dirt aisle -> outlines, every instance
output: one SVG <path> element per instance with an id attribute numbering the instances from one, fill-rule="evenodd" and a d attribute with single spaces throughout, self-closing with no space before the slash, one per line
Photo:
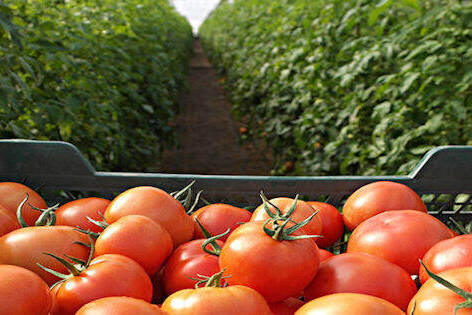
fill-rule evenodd
<path id="1" fill-rule="evenodd" d="M 269 150 L 261 150 L 253 144 L 239 145 L 238 130 L 242 125 L 232 117 L 230 112 L 231 106 L 225 96 L 223 89 L 218 83 L 218 76 L 205 56 L 198 40 L 194 44 L 195 55 L 191 62 L 189 72 L 189 89 L 180 99 L 180 114 L 175 123 L 179 147 L 164 153 L 160 171 L 164 173 L 187 174 L 205 174 L 214 175 L 218 174 L 237 175 L 269 175 L 271 165 L 270 154 L 265 153 Z"/>

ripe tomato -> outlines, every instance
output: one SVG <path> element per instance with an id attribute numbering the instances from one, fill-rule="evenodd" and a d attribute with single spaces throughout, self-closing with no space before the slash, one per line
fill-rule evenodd
<path id="1" fill-rule="evenodd" d="M 47 226 L 43 227 L 29 227 L 15 230 L 7 234 L 0 238 L 0 264 L 7 264 L 20 266 L 36 273 L 50 286 L 61 279 L 45 271 L 36 264 L 38 263 L 45 267 L 53 269 L 61 273 L 67 272 L 66 268 L 55 259 L 42 253 L 51 253 L 61 257 L 65 254 L 85 261 L 89 255 L 89 248 L 76 243 L 79 242 L 88 244 L 89 240 L 86 235 L 77 231 L 73 227 L 63 226 Z"/>
<path id="2" fill-rule="evenodd" d="M 159 224 L 147 217 L 139 215 L 130 215 L 121 218 L 110 225 L 100 234 L 95 243 L 95 257 L 107 254 L 119 254 L 130 258 L 136 261 L 145 269 L 148 274 L 153 275 L 159 270 L 166 259 L 171 254 L 173 247 L 173 243 L 170 234 Z"/>
<path id="3" fill-rule="evenodd" d="M 215 314 L 236 315 L 244 314 L 247 315 L 270 315 L 272 314 L 267 303 L 261 295 L 256 291 L 244 286 L 237 285 L 224 288 L 216 287 L 207 287 L 195 289 L 187 289 L 176 292 L 168 297 L 162 305 L 162 309 L 170 314 L 183 315 L 211 315 Z"/>
<path id="4" fill-rule="evenodd" d="M 67 203 L 59 207 L 56 211 L 56 225 L 64 225 L 76 227 L 79 227 L 85 230 L 89 230 L 93 232 L 100 232 L 104 229 L 87 220 L 87 216 L 98 221 L 102 220 L 100 213 L 103 215 L 110 201 L 102 198 L 91 197 L 89 198 L 84 198 L 75 200 Z"/>
<path id="5" fill-rule="evenodd" d="M 220 271 L 218 260 L 218 256 L 209 254 L 202 250 L 202 244 L 207 239 L 199 239 L 181 245 L 171 254 L 164 267 L 162 279 L 162 283 L 164 287 L 164 291 L 168 295 L 180 290 L 194 288 L 196 283 L 196 281 L 189 278 L 190 277 L 195 278 L 197 274 L 206 276 L 210 276 Z M 218 246 L 223 247 L 224 243 L 218 240 L 217 239 Z"/>
<path id="6" fill-rule="evenodd" d="M 334 254 L 328 251 L 323 249 L 319 249 L 320 258 L 320 262 L 322 262 L 329 258 L 336 255 L 334 255 Z"/>
<path id="7" fill-rule="evenodd" d="M 327 203 L 314 201 L 306 202 L 316 210 L 319 211 L 318 216 L 320 217 L 322 224 L 322 232 L 323 238 L 319 238 L 315 239 L 315 241 L 319 247 L 325 248 L 333 245 L 336 241 L 340 239 L 344 232 L 344 223 L 343 218 L 339 211 L 333 206 Z"/>
<path id="8" fill-rule="evenodd" d="M 20 226 L 18 222 L 17 217 L 5 208 L 4 207 L 0 205 L 0 237 L 12 231 L 20 228 Z"/>
<path id="9" fill-rule="evenodd" d="M 304 305 L 304 302 L 296 298 L 291 297 L 282 301 L 271 303 L 269 303 L 269 306 L 274 315 L 293 315 L 300 307 Z"/>
<path id="10" fill-rule="evenodd" d="M 168 314 L 161 310 L 158 306 L 139 299 L 121 296 L 119 297 L 108 297 L 95 300 L 86 304 L 79 309 L 76 315 L 107 315 L 111 314 L 116 315 L 127 315 L 131 314 L 144 315 L 163 315 Z"/>
<path id="11" fill-rule="evenodd" d="M 225 270 L 225 274 L 232 276 L 226 279 L 229 285 L 241 284 L 253 288 L 263 295 L 268 302 L 277 302 L 300 293 L 305 286 L 309 284 L 317 272 L 319 264 L 319 253 L 315 242 L 311 239 L 287 240 L 277 240 L 268 235 L 263 229 L 264 221 L 247 222 L 234 230 L 227 240 L 220 254 L 220 269 Z M 273 228 L 273 224 L 268 226 Z"/>
<path id="12" fill-rule="evenodd" d="M 433 279 L 429 279 L 424 283 L 410 302 L 408 309 L 408 314 L 411 314 L 414 307 L 414 315 L 437 315 L 454 314 L 454 307 L 458 304 L 465 302 L 465 299 L 436 281 Z M 451 269 L 438 274 L 441 277 L 467 292 L 471 293 L 472 281 L 472 267 L 465 267 L 463 268 Z M 460 315 L 472 314 L 472 310 L 468 308 L 458 310 L 455 314 Z"/>
<path id="13" fill-rule="evenodd" d="M 42 213 L 40 211 L 34 210 L 29 206 L 29 204 L 42 209 L 47 208 L 46 202 L 42 198 L 39 194 L 25 185 L 13 182 L 0 182 L 0 205 L 7 209 L 11 213 L 16 216 L 17 209 L 21 202 L 25 199 L 26 195 L 29 195 L 28 202 L 22 207 L 22 214 L 25 221 L 29 226 L 33 226 L 35 222 L 39 217 Z"/>
<path id="14" fill-rule="evenodd" d="M 396 306 L 389 302 L 380 298 L 368 295 L 353 293 L 340 293 L 323 296 L 307 303 L 298 310 L 294 315 L 313 315 L 317 314 L 328 315 L 337 315 L 341 314 L 358 315 L 406 315 L 403 311 Z"/>
<path id="15" fill-rule="evenodd" d="M 435 274 L 451 269 L 463 267 L 472 267 L 472 235 L 467 234 L 455 237 L 441 241 L 437 243 L 427 251 L 422 260 L 428 269 Z M 423 266 L 420 266 L 419 273 L 421 283 L 425 283 L 430 278 Z"/>
<path id="16" fill-rule="evenodd" d="M 122 193 L 115 198 L 106 209 L 105 216 L 106 221 L 111 224 L 124 216 L 134 214 L 147 216 L 163 226 L 170 234 L 173 240 L 175 247 L 190 240 L 192 238 L 194 230 L 194 223 L 191 217 L 187 215 L 183 206 L 174 198 L 169 194 L 162 190 L 154 187 L 142 186 L 130 189 Z"/>
<path id="17" fill-rule="evenodd" d="M 21 267 L 9 265 L 0 265 L 0 314 L 9 315 L 47 315 L 50 310 L 52 301 L 47 284 L 37 275 L 29 270 Z"/>
<path id="18" fill-rule="evenodd" d="M 365 220 L 378 214 L 385 211 L 396 210 L 415 210 L 427 212 L 427 208 L 421 198 L 411 189 L 408 186 L 398 183 L 386 181 L 380 181 L 365 185 L 354 192 L 347 200 L 342 210 L 344 222 L 347 227 L 352 230 Z"/>
<path id="19" fill-rule="evenodd" d="M 296 208 L 292 216 L 292 219 L 297 222 L 300 222 L 306 219 L 314 213 L 315 211 L 309 204 L 301 200 L 297 200 Z M 315 215 L 315 216 L 308 224 L 303 227 L 305 231 L 308 235 L 320 235 L 322 231 L 322 223 L 321 219 L 319 215 Z M 294 199 L 282 197 L 280 198 L 271 199 L 270 202 L 279 208 L 283 214 L 287 213 L 293 205 Z M 251 218 L 251 221 L 266 221 L 269 217 L 264 208 L 264 205 L 262 204 L 255 209 Z M 270 210 L 275 213 L 274 207 L 268 205 Z"/>
<path id="20" fill-rule="evenodd" d="M 399 210 L 395 211 L 388 211 L 377 215 L 361 223 L 352 233 L 347 246 L 347 252 L 362 252 L 371 254 L 385 259 L 401 267 L 411 274 L 418 274 L 419 268 L 419 260 L 433 245 L 442 240 L 450 238 L 451 234 L 449 228 L 439 220 L 428 214 L 419 211 L 411 210 Z"/>
<path id="21" fill-rule="evenodd" d="M 417 291 L 416 286 L 414 282 L 406 271 L 394 264 L 377 257 L 371 255 L 360 253 L 346 253 L 334 256 L 321 263 L 317 274 L 312 281 L 304 290 L 304 295 L 307 301 L 315 299 L 325 295 L 337 293 L 356 293 L 372 295 L 387 300 L 405 311 L 409 302 Z"/>
<path id="22" fill-rule="evenodd" d="M 198 219 L 199 221 L 211 235 L 218 235 L 224 233 L 230 227 L 230 233 L 219 239 L 224 242 L 232 231 L 240 225 L 240 223 L 249 221 L 252 215 L 252 213 L 247 210 L 229 205 L 225 204 L 211 204 L 201 208 L 192 214 L 193 220 Z M 201 239 L 205 237 L 199 226 L 195 223 L 194 239 Z"/>
<path id="23" fill-rule="evenodd" d="M 78 275 L 70 278 L 61 284 L 57 291 L 55 304 L 55 308 L 51 314 L 70 315 L 75 314 L 81 307 L 90 302 L 104 297 L 117 296 L 126 296 L 144 300 L 150 303 L 152 296 L 152 284 L 150 278 L 142 267 L 132 259 L 121 255 L 107 254 L 98 257 L 92 260 L 89 266 Z"/>

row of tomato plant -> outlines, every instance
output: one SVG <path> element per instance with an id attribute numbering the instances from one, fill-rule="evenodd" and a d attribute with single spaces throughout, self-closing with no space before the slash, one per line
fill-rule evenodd
<path id="1" fill-rule="evenodd" d="M 97 168 L 105 170 L 133 170 L 142 171 L 155 166 L 157 157 L 164 147 L 174 142 L 173 130 L 168 123 L 176 115 L 178 91 L 185 86 L 185 76 L 192 43 L 192 31 L 188 22 L 165 0 L 97 1 L 55 0 L 1 0 L 0 5 L 0 138 L 22 138 L 44 140 L 61 140 L 75 143 Z"/>
<path id="2" fill-rule="evenodd" d="M 469 1 L 417 0 L 390 1 L 358 0 L 280 0 L 237 0 L 232 2 L 224 1 L 203 24 L 199 31 L 205 48 L 214 64 L 220 69 L 236 114 L 248 121 L 252 136 L 265 138 L 273 149 L 277 160 L 276 173 L 314 174 L 318 175 L 337 174 L 398 174 L 410 171 L 425 152 L 434 146 L 454 144 L 471 144 L 472 125 L 466 122 L 470 119 L 472 99 L 472 38 L 471 33 L 472 5 Z"/>

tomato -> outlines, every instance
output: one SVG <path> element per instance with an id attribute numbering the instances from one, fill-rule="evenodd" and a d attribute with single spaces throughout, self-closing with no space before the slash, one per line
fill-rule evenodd
<path id="1" fill-rule="evenodd" d="M 417 291 L 416 286 L 414 282 L 406 271 L 394 264 L 377 257 L 371 255 L 360 253 L 345 253 L 330 258 L 321 263 L 317 274 L 312 281 L 304 290 L 304 296 L 307 301 L 318 298 L 322 296 L 337 293 L 356 293 L 372 295 L 387 300 L 403 310 L 407 308 L 410 299 L 414 296 Z"/>
<path id="2" fill-rule="evenodd" d="M 277 240 L 268 235 L 263 229 L 264 221 L 247 222 L 234 230 L 227 240 L 220 253 L 220 269 L 225 270 L 225 274 L 232 276 L 226 279 L 228 285 L 243 285 L 253 288 L 263 295 L 268 302 L 277 302 L 300 293 L 306 285 L 308 285 L 317 272 L 319 264 L 319 253 L 315 242 L 311 239 L 287 240 Z M 273 224 L 267 226 L 273 228 Z"/>
<path id="3" fill-rule="evenodd" d="M 346 201 L 342 209 L 344 222 L 347 227 L 352 230 L 365 220 L 378 214 L 385 211 L 396 210 L 415 210 L 427 212 L 427 208 L 421 198 L 411 189 L 408 186 L 398 183 L 386 181 L 380 181 L 365 185 L 354 192 Z"/>
<path id="4" fill-rule="evenodd" d="M 419 268 L 419 261 L 429 249 L 439 241 L 450 238 L 451 234 L 449 228 L 439 220 L 428 214 L 419 211 L 411 210 L 398 210 L 396 211 L 388 211 L 377 215 L 361 223 L 353 232 L 348 242 L 347 252 L 363 252 L 378 256 L 398 265 L 411 274 L 418 274 Z"/>
<path id="5" fill-rule="evenodd" d="M 422 260 L 428 269 L 435 274 L 451 269 L 463 267 L 472 267 L 472 235 L 463 235 L 444 240 L 437 243 L 427 251 Z M 419 273 L 421 283 L 423 283 L 430 278 L 423 266 L 420 266 Z"/>
<path id="6" fill-rule="evenodd" d="M 319 211 L 318 216 L 320 217 L 322 224 L 322 234 L 323 238 L 314 239 L 319 247 L 325 248 L 333 245 L 336 241 L 340 239 L 344 232 L 344 223 L 343 218 L 337 208 L 327 203 L 314 201 L 306 202 L 311 206 L 317 211 Z"/>
<path id="7" fill-rule="evenodd" d="M 51 253 L 61 257 L 65 254 L 85 261 L 89 255 L 89 248 L 76 243 L 79 242 L 88 244 L 89 240 L 86 235 L 77 231 L 73 227 L 63 226 L 54 226 L 46 227 L 29 227 L 15 230 L 7 234 L 0 238 L 0 264 L 7 264 L 20 266 L 36 273 L 50 286 L 61 279 L 40 268 L 37 264 L 38 263 L 45 267 L 48 267 L 62 273 L 67 271 L 65 267 L 53 258 L 43 253 Z"/>
<path id="8" fill-rule="evenodd" d="M 320 262 L 322 262 L 331 257 L 335 255 L 334 254 L 328 251 L 323 249 L 319 249 L 320 258 Z"/>
<path id="9" fill-rule="evenodd" d="M 0 314 L 5 315 L 47 315 L 51 307 L 51 298 L 47 284 L 37 275 L 29 270 L 21 267 L 9 265 L 0 265 Z"/>
<path id="10" fill-rule="evenodd" d="M 11 182 L 0 182 L 0 205 L 7 209 L 11 213 L 16 216 L 17 209 L 21 202 L 25 199 L 26 195 L 28 195 L 28 203 L 25 204 L 22 209 L 22 214 L 25 221 L 29 226 L 32 226 L 41 214 L 41 211 L 33 210 L 29 204 L 30 204 L 38 208 L 44 209 L 47 208 L 46 202 L 42 198 L 38 193 L 26 186 L 22 184 Z"/>
<path id="11" fill-rule="evenodd" d="M 298 310 L 294 315 L 337 315 L 341 314 L 358 315 L 406 315 L 403 311 L 396 306 L 389 302 L 380 298 L 368 295 L 352 293 L 340 293 L 323 296 L 307 303 Z"/>
<path id="12" fill-rule="evenodd" d="M 412 309 L 415 308 L 414 315 L 437 315 L 454 314 L 454 308 L 457 304 L 465 302 L 465 299 L 436 281 L 433 279 L 429 279 L 421 287 L 411 301 L 408 308 L 408 314 L 411 314 Z M 472 267 L 463 267 L 465 268 L 450 269 L 437 275 L 469 293 L 471 293 L 472 281 Z M 472 309 L 468 308 L 458 310 L 455 314 L 460 315 L 472 314 Z"/>
<path id="13" fill-rule="evenodd" d="M 183 206 L 174 198 L 169 194 L 162 190 L 154 187 L 142 186 L 130 189 L 122 193 L 115 198 L 106 209 L 105 216 L 106 221 L 111 224 L 124 216 L 134 214 L 147 216 L 163 226 L 170 234 L 173 240 L 175 247 L 192 239 L 194 231 L 194 223 L 191 217 L 187 215 Z"/>
<path id="14" fill-rule="evenodd" d="M 196 283 L 196 281 L 189 278 L 190 277 L 195 278 L 197 274 L 208 276 L 210 276 L 220 271 L 218 260 L 218 256 L 209 254 L 202 250 L 202 244 L 207 239 L 199 239 L 181 245 L 171 254 L 164 267 L 162 279 L 162 283 L 164 287 L 164 291 L 168 295 L 180 290 L 194 288 Z M 218 240 L 217 239 L 218 246 L 223 247 L 224 243 Z"/>
<path id="15" fill-rule="evenodd" d="M 147 217 L 139 215 L 130 215 L 121 218 L 110 225 L 100 234 L 95 243 L 95 257 L 106 254 L 118 254 L 129 257 L 139 263 L 145 269 L 148 274 L 153 275 L 159 270 L 166 259 L 171 254 L 173 247 L 173 243 L 170 234 L 159 224 Z"/>
<path id="16" fill-rule="evenodd" d="M 304 305 L 304 302 L 296 298 L 292 297 L 279 302 L 269 303 L 269 306 L 274 315 L 293 315 L 300 307 Z"/>
<path id="17" fill-rule="evenodd" d="M 168 297 L 162 305 L 162 309 L 170 314 L 181 315 L 212 315 L 216 314 L 235 315 L 245 314 L 246 315 L 270 315 L 272 314 L 267 303 L 261 295 L 256 291 L 244 286 L 237 285 L 224 288 L 216 287 L 207 287 L 195 289 L 187 289 L 176 292 Z"/>
<path id="18" fill-rule="evenodd" d="M 201 208 L 192 214 L 193 220 L 198 219 L 199 221 L 211 235 L 215 236 L 224 233 L 230 227 L 230 233 L 242 223 L 249 221 L 252 215 L 252 213 L 247 210 L 229 205 L 225 204 L 211 204 Z M 206 237 L 196 223 L 195 226 L 194 239 L 201 239 Z M 224 243 L 229 235 L 228 234 L 220 238 Z"/>
<path id="19" fill-rule="evenodd" d="M 4 207 L 0 205 L 0 237 L 12 231 L 20 228 L 20 226 L 18 222 L 17 217 L 5 208 Z"/>
<path id="20" fill-rule="evenodd" d="M 75 200 L 67 203 L 59 207 L 55 212 L 57 220 L 55 225 L 66 225 L 75 227 L 79 227 L 85 230 L 89 230 L 93 232 L 100 232 L 104 229 L 87 220 L 87 216 L 95 220 L 101 221 L 102 219 L 100 213 L 103 215 L 110 201 L 102 198 L 91 197 L 89 198 L 84 198 Z"/>
<path id="21" fill-rule="evenodd" d="M 163 315 L 168 314 L 161 310 L 158 306 L 139 299 L 121 296 L 122 297 L 108 297 L 95 300 L 86 304 L 79 309 L 76 315 L 107 315 L 111 314 L 116 315 L 127 315 L 131 314 L 144 315 L 157 315 L 161 314 Z"/>
<path id="22" fill-rule="evenodd" d="M 297 222 L 301 222 L 313 214 L 315 211 L 309 204 L 301 200 L 297 200 L 296 208 L 292 216 L 292 219 Z M 315 216 L 308 224 L 303 227 L 308 235 L 320 235 L 322 231 L 322 223 L 321 219 L 319 215 L 315 215 Z M 270 202 L 279 208 L 283 214 L 287 213 L 293 205 L 294 199 L 281 197 L 280 198 L 271 199 Z M 266 221 L 269 217 L 264 208 L 263 204 L 256 208 L 251 218 L 251 221 Z M 275 214 L 275 209 L 269 205 L 269 209 Z"/>
<path id="23" fill-rule="evenodd" d="M 89 266 L 78 275 L 70 278 L 61 284 L 57 291 L 55 304 L 55 308 L 52 314 L 59 314 L 64 315 L 75 314 L 81 307 L 90 302 L 104 297 L 119 296 L 126 296 L 144 300 L 150 303 L 152 296 L 152 284 L 150 278 L 142 267 L 132 259 L 121 255 L 107 254 L 98 257 L 92 260 Z"/>

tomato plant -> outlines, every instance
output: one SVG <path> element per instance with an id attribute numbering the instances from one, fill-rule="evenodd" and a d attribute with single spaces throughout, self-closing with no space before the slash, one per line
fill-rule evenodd
<path id="1" fill-rule="evenodd" d="M 17 217 L 5 208 L 4 207 L 0 205 L 0 237 L 12 231 L 20 228 L 20 226 L 18 222 Z"/>
<path id="2" fill-rule="evenodd" d="M 99 232 L 103 230 L 102 228 L 91 222 L 86 218 L 89 217 L 95 220 L 100 220 L 110 202 L 109 200 L 95 197 L 91 197 L 89 198 L 83 198 L 72 201 L 62 205 L 56 211 L 56 225 L 66 225 L 75 227 L 79 227 L 85 230 L 90 230 L 93 232 Z"/>
<path id="3" fill-rule="evenodd" d="M 163 311 L 156 305 L 151 304 L 143 300 L 124 296 L 118 297 L 107 297 L 98 299 L 88 303 L 81 307 L 76 313 L 76 315 L 107 315 L 111 314 L 116 315 L 127 315 L 131 314 L 148 315 L 166 315 L 167 313 Z"/>
<path id="4" fill-rule="evenodd" d="M 315 201 L 306 202 L 316 210 L 314 211 L 318 211 L 318 215 L 322 223 L 322 230 L 321 234 L 323 237 L 315 240 L 319 247 L 326 248 L 334 244 L 338 240 L 340 239 L 344 232 L 344 225 L 343 218 L 339 211 L 333 206 L 327 203 Z"/>
<path id="5" fill-rule="evenodd" d="M 300 307 L 304 305 L 304 302 L 296 298 L 292 297 L 278 302 L 270 303 L 269 302 L 269 306 L 274 315 L 291 315 L 295 313 Z"/>

